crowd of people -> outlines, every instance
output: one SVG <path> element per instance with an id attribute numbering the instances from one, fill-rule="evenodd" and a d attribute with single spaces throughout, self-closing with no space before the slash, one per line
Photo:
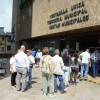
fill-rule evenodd
<path id="1" fill-rule="evenodd" d="M 77 84 L 77 76 L 79 72 L 80 72 L 80 81 L 82 81 L 83 77 L 86 79 L 88 78 L 89 67 L 93 66 L 93 77 L 95 78 L 97 75 L 99 64 L 99 53 L 95 47 L 95 49 L 94 51 L 90 56 L 89 49 L 85 49 L 87 50 L 85 52 L 77 53 L 75 52 L 71 53 L 70 54 L 68 49 L 64 49 L 62 53 L 61 54 L 59 50 L 60 49 L 56 49 L 55 52 L 55 56 L 53 56 L 53 57 L 49 55 L 49 51 L 48 47 L 45 47 L 42 51 L 42 53 L 39 48 L 36 54 L 36 52 L 33 47 L 32 51 L 31 49 L 27 50 L 27 54 L 25 54 L 25 47 L 23 44 L 18 51 L 17 53 L 13 51 L 12 54 L 12 56 L 10 60 L 10 70 L 12 74 L 11 77 L 11 84 L 12 88 L 16 88 L 18 92 L 19 91 L 25 92 L 26 90 L 27 85 L 27 81 L 26 80 L 28 74 L 29 76 L 28 86 L 32 85 L 31 84 L 32 78 L 32 72 L 33 64 L 34 66 L 36 62 L 36 68 L 40 67 L 40 71 L 42 76 L 43 88 L 42 87 L 43 94 L 45 97 L 48 93 L 48 84 L 49 86 L 49 97 L 53 97 L 57 96 L 54 94 L 58 92 L 58 88 L 57 79 L 58 77 L 60 84 L 60 90 L 61 94 L 62 94 L 66 93 L 67 89 L 70 85 L 72 85 L 76 86 Z M 70 80 L 68 77 L 70 72 Z M 22 80 L 22 86 L 21 83 L 21 78 Z M 60 53 L 61 55 L 60 57 Z M 79 70 L 80 68 L 80 71 Z"/>

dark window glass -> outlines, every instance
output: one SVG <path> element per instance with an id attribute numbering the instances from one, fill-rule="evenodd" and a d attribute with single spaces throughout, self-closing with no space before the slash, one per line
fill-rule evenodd
<path id="1" fill-rule="evenodd" d="M 9 37 L 11 36 L 7 37 L 7 42 L 11 42 L 11 37 Z"/>
<path id="2" fill-rule="evenodd" d="M 7 51 L 10 51 L 11 50 L 11 46 L 7 46 Z"/>
<path id="3" fill-rule="evenodd" d="M 2 37 L 2 41 L 4 41 L 4 37 Z"/>
<path id="4" fill-rule="evenodd" d="M 4 47 L 2 47 L 2 53 L 4 51 Z"/>

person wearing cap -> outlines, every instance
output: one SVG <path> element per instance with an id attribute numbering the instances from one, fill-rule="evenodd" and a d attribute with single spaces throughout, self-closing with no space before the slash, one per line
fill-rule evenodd
<path id="1" fill-rule="evenodd" d="M 26 79 L 27 77 L 27 73 L 29 70 L 29 63 L 27 55 L 23 52 L 25 52 L 25 47 L 23 44 L 20 48 L 20 52 L 16 54 L 15 58 L 17 66 L 17 72 L 16 85 L 17 91 L 18 91 L 22 90 L 20 91 L 25 92 L 26 90 L 27 83 Z M 21 77 L 22 79 L 22 88 L 21 85 Z"/>
<path id="2" fill-rule="evenodd" d="M 29 79 L 28 83 L 29 87 L 31 84 L 32 76 L 32 72 L 33 64 L 35 64 L 35 60 L 33 56 L 32 57 L 32 52 L 29 48 L 29 50 L 27 50 L 27 55 L 29 63 Z"/>

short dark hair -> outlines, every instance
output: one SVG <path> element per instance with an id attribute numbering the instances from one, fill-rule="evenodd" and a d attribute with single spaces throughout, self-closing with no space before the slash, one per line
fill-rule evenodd
<path id="1" fill-rule="evenodd" d="M 12 51 L 11 54 L 13 56 L 17 55 L 16 54 L 16 51 Z"/>
<path id="2" fill-rule="evenodd" d="M 31 49 L 34 50 L 34 48 Z"/>
<path id="3" fill-rule="evenodd" d="M 48 47 L 45 47 L 43 50 L 43 54 L 46 55 L 50 54 L 49 53 L 49 51 Z"/>

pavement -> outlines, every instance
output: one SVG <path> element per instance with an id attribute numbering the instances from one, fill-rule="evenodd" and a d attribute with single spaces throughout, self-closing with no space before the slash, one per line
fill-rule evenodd
<path id="1" fill-rule="evenodd" d="M 61 94 L 59 90 L 56 94 L 56 97 L 54 98 L 49 98 L 47 94 L 47 96 L 43 96 L 43 94 L 41 90 L 42 88 L 42 82 L 41 75 L 39 69 L 40 68 L 35 68 L 34 66 L 32 74 L 33 77 L 32 80 L 32 85 L 26 88 L 29 89 L 25 92 L 17 92 L 16 89 L 12 89 L 11 87 L 10 78 L 11 78 L 10 73 L 8 68 L 7 73 L 5 76 L 0 76 L 0 100 L 100 100 L 100 85 L 98 85 L 84 81 L 80 82 L 82 81 L 77 80 L 78 83 L 77 86 L 69 86 L 69 87 L 66 94 Z M 9 65 L 8 62 L 7 65 Z M 28 81 L 28 78 L 27 79 Z"/>

